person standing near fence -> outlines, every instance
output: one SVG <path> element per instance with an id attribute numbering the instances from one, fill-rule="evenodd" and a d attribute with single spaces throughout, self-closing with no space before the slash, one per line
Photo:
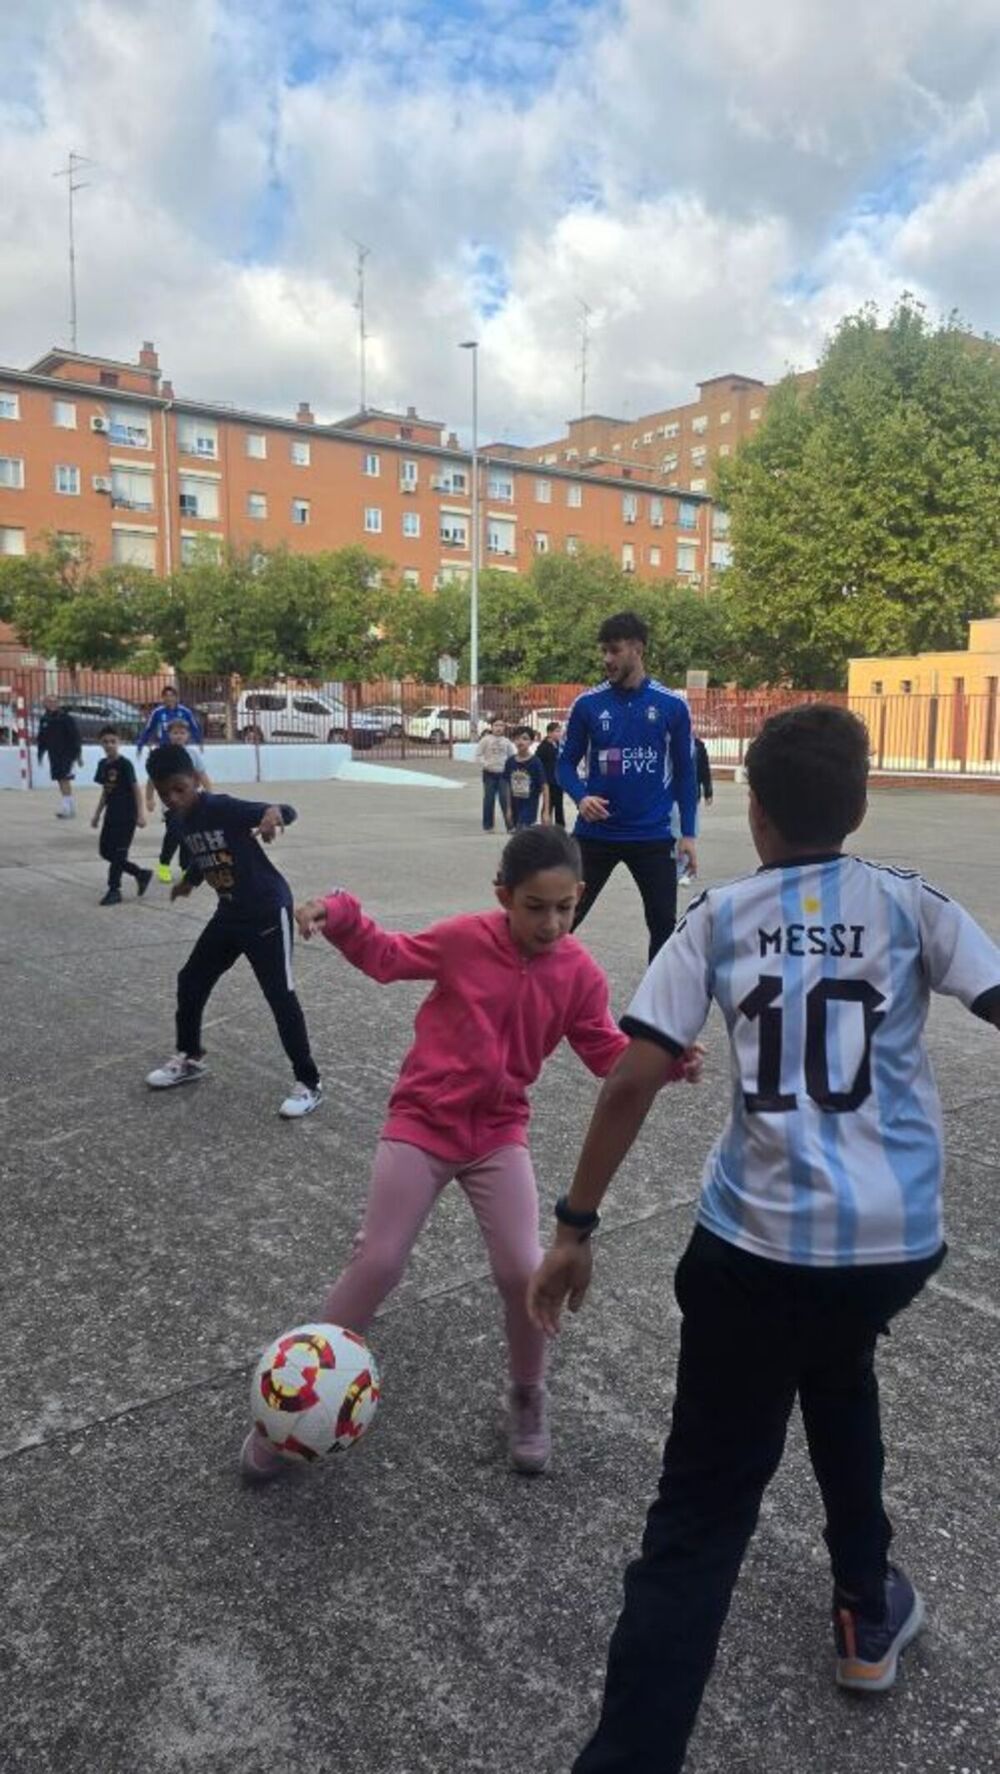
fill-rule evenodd
<path id="1" fill-rule="evenodd" d="M 44 710 L 39 723 L 37 738 L 37 753 L 39 765 L 47 755 L 52 780 L 57 783 L 62 797 L 62 805 L 55 817 L 68 820 L 76 816 L 72 790 L 75 765 L 82 764 L 82 743 L 79 727 L 73 717 L 63 708 L 57 695 L 49 694 L 44 697 Z"/>
<path id="2" fill-rule="evenodd" d="M 676 920 L 677 878 L 671 822 L 672 807 L 677 804 L 682 834 L 677 843 L 677 856 L 693 875 L 698 871 L 695 839 L 696 785 L 689 710 L 685 701 L 648 676 L 644 662 L 649 629 L 638 615 L 628 610 L 604 620 L 597 636 L 605 669 L 605 682 L 578 697 L 570 712 L 557 766 L 560 785 L 579 807 L 575 833 L 583 854 L 585 890 L 577 911 L 574 929 L 582 922 L 620 861 L 629 869 L 642 898 L 648 931 L 650 961 L 670 936 Z M 585 760 L 587 777 L 581 781 L 576 767 Z"/>
<path id="3" fill-rule="evenodd" d="M 176 686 L 168 685 L 163 688 L 160 702 L 154 707 L 136 741 L 136 756 L 138 761 L 145 746 L 153 748 L 168 743 L 171 722 L 179 719 L 185 722 L 195 746 L 200 747 L 204 742 L 201 726 L 194 712 L 186 705 L 180 702 Z M 152 810 L 155 803 L 155 791 L 151 780 L 146 780 L 146 808 Z"/>
<path id="4" fill-rule="evenodd" d="M 564 827 L 565 823 L 563 791 L 559 784 L 557 773 L 558 755 L 562 731 L 561 722 L 551 721 L 546 725 L 544 738 L 539 741 L 534 754 L 542 764 L 548 788 L 550 817 L 555 824 Z"/>
<path id="5" fill-rule="evenodd" d="M 482 821 L 483 831 L 493 832 L 496 802 L 499 797 L 501 814 L 505 827 L 510 826 L 510 805 L 505 773 L 507 760 L 515 754 L 515 747 L 507 736 L 502 718 L 498 717 L 492 721 L 489 730 L 481 737 L 474 757 L 482 771 L 483 795 Z"/>

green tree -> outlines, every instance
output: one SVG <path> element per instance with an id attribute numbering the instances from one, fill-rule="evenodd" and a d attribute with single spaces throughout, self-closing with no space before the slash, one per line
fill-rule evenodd
<path id="1" fill-rule="evenodd" d="M 962 646 L 968 620 L 993 610 L 1000 578 L 1000 507 L 995 496 L 1000 460 L 1000 351 L 971 337 L 953 317 L 931 330 L 918 304 L 904 296 L 883 328 L 872 306 L 842 321 L 811 383 L 788 378 L 774 394 L 759 432 L 719 467 L 718 498 L 730 510 L 734 563 L 724 585 L 743 677 L 821 687 L 842 685 L 849 656 Z"/>

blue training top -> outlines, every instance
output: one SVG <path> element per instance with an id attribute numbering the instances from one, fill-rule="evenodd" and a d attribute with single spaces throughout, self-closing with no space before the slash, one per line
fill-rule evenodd
<path id="1" fill-rule="evenodd" d="M 609 803 L 609 818 L 596 821 L 577 820 L 575 835 L 590 841 L 615 842 L 671 839 L 671 808 L 677 803 L 683 836 L 695 836 L 696 776 L 692 751 L 690 716 L 685 700 L 649 677 L 636 688 L 627 691 L 603 683 L 579 696 L 571 708 L 557 766 L 558 784 L 578 803 L 586 794 L 604 797 Z M 586 780 L 580 779 L 576 767 L 586 757 Z"/>

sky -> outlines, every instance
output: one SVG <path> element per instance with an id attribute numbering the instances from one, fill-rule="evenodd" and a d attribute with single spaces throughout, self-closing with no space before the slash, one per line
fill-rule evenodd
<path id="1" fill-rule="evenodd" d="M 695 397 L 697 380 L 732 370 L 769 380 L 814 363 L 838 318 L 871 300 L 886 314 L 904 289 L 925 303 L 932 320 L 955 309 L 976 330 L 1000 333 L 1000 34 L 994 0 L 545 0 L 85 0 L 0 0 L 0 363 L 23 366 L 69 338 L 66 179 L 54 176 L 72 150 L 89 158 L 76 199 L 78 346 L 89 353 L 129 359 L 151 338 L 178 393 L 286 415 L 307 399 L 323 421 L 347 416 L 359 403 L 356 243 L 366 246 L 367 404 L 395 409 L 411 404 L 469 437 L 470 362 L 459 341 L 480 340 L 480 436 L 532 443 L 556 437 L 581 409 L 581 305 L 589 307 L 587 409 L 627 418 Z"/>

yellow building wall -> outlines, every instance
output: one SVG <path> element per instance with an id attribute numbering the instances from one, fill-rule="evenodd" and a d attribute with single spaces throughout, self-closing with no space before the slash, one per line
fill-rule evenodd
<path id="1" fill-rule="evenodd" d="M 911 656 L 850 659 L 847 697 L 851 708 L 865 720 L 870 733 L 875 764 L 896 769 L 974 770 L 978 766 L 996 767 L 1000 752 L 1000 616 L 970 623 L 969 649 L 929 652 Z"/>

